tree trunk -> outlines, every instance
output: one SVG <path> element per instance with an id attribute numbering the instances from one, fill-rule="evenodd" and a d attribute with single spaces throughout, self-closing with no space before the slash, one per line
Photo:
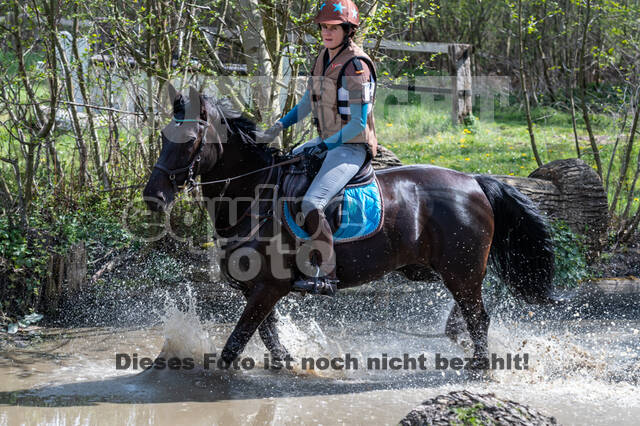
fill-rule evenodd
<path id="1" fill-rule="evenodd" d="M 601 179 L 603 178 L 602 165 L 599 151 L 595 137 L 592 130 L 586 97 L 586 66 L 585 62 L 587 33 L 590 25 L 591 13 L 591 0 L 586 0 L 586 14 L 582 37 L 582 42 L 580 52 L 580 71 L 579 71 L 581 86 L 581 104 L 583 117 L 587 130 L 598 173 Z"/>
<path id="2" fill-rule="evenodd" d="M 243 32 L 242 42 L 242 46 L 249 74 L 255 76 L 252 87 L 254 102 L 254 109 L 259 116 L 260 120 L 267 123 L 271 122 L 273 111 L 272 106 L 270 102 L 272 85 L 264 83 L 273 79 L 273 71 L 272 57 L 269 52 L 267 45 L 267 41 L 260 4 L 260 0 L 239 0 L 243 16 L 247 21 L 247 31 Z M 274 52 L 274 56 L 279 56 L 279 52 Z"/>
<path id="3" fill-rule="evenodd" d="M 631 206 L 632 206 L 637 182 L 640 176 L 640 151 L 638 154 L 637 161 L 636 170 L 633 182 L 629 190 L 627 198 L 627 203 L 624 211 L 622 215 L 623 220 L 629 217 Z M 635 108 L 635 112 L 628 143 L 629 145 L 633 146 L 635 139 L 635 135 L 638 129 L 638 123 L 640 116 L 640 103 L 636 103 Z"/>
<path id="4" fill-rule="evenodd" d="M 579 158 L 581 158 L 581 153 L 578 136 L 575 110 L 575 106 L 573 88 L 572 80 L 573 78 L 573 69 L 569 76 L 569 83 L 567 89 L 569 93 L 571 109 L 570 107 L 571 112 L 572 126 L 577 156 Z"/>
<path id="5" fill-rule="evenodd" d="M 93 160 L 95 168 L 102 182 L 105 189 L 109 189 L 109 183 L 104 162 L 103 164 L 93 112 L 90 107 L 86 107 L 86 112 L 89 129 L 89 135 L 93 149 Z M 78 15 L 77 17 L 78 8 L 76 3 L 75 11 L 76 15 L 73 21 L 72 48 L 76 63 L 76 70 L 79 88 L 85 104 L 89 103 L 89 97 L 86 82 L 85 74 L 81 56 L 78 49 Z"/>
<path id="6" fill-rule="evenodd" d="M 43 284 L 42 294 L 39 305 L 39 308 L 50 315 L 54 314 L 61 304 L 64 299 L 70 297 L 82 291 L 87 281 L 87 265 L 86 248 L 84 242 L 79 242 L 71 246 L 66 255 L 61 255 L 54 252 L 49 259 L 47 279 Z"/>
<path id="7" fill-rule="evenodd" d="M 566 88 L 570 101 L 570 107 L 572 126 L 577 157 L 581 159 L 581 153 L 577 129 L 575 109 L 574 90 L 575 55 L 573 55 L 569 49 L 570 43 L 568 20 L 568 15 L 571 11 L 568 11 L 562 15 L 562 25 L 564 30 L 565 40 L 563 54 L 564 69 L 566 73 Z"/>
<path id="8" fill-rule="evenodd" d="M 541 56 L 543 75 L 552 102 L 557 102 L 556 94 L 553 88 L 553 84 L 549 75 L 548 70 L 548 65 L 546 56 L 542 48 L 541 41 L 539 38 L 537 42 L 538 51 Z"/>
<path id="9" fill-rule="evenodd" d="M 76 144 L 79 154 L 80 162 L 79 185 L 81 188 L 85 186 L 89 177 L 88 166 L 88 150 L 84 138 L 81 124 L 79 119 L 74 92 L 73 77 L 68 59 L 59 39 L 57 32 L 56 35 L 56 46 L 58 50 L 64 71 L 64 77 L 68 104 L 67 106 L 72 119 L 72 126 L 75 134 Z"/>
<path id="10" fill-rule="evenodd" d="M 518 0 L 518 27 L 519 49 L 519 61 L 520 75 L 521 89 L 524 95 L 525 109 L 532 150 L 536 161 L 539 167 L 543 164 L 538 152 L 534 133 L 530 110 L 529 94 L 526 85 L 524 66 L 524 41 L 522 31 L 522 0 Z"/>
<path id="11" fill-rule="evenodd" d="M 616 184 L 614 196 L 610 208 L 610 213 L 614 214 L 616 209 L 623 184 L 626 181 L 634 143 L 634 133 L 637 127 L 638 115 L 640 111 L 640 107 L 636 107 L 631 132 L 623 155 L 621 169 L 620 168 L 619 178 Z M 623 121 L 621 132 L 624 132 L 627 117 L 625 113 Z M 632 189 L 631 193 L 633 193 Z"/>

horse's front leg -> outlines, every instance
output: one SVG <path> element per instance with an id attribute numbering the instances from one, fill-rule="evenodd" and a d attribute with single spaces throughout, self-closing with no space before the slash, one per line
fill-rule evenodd
<path id="1" fill-rule="evenodd" d="M 222 352 L 221 357 L 225 362 L 229 363 L 233 362 L 244 349 L 246 345 L 256 330 L 271 313 L 275 305 L 288 291 L 276 286 L 270 286 L 263 283 L 254 286 L 247 294 L 247 303 L 241 317 L 233 331 L 228 339 Z"/>
<path id="2" fill-rule="evenodd" d="M 269 351 L 274 360 L 283 361 L 290 356 L 288 351 L 284 345 L 280 342 L 278 329 L 277 326 L 279 319 L 279 315 L 275 307 L 267 316 L 261 324 L 258 329 L 259 334 L 265 346 Z M 250 298 L 250 291 L 246 290 L 242 292 L 247 300 Z"/>
<path id="3" fill-rule="evenodd" d="M 274 360 L 283 361 L 291 356 L 285 346 L 280 341 L 277 326 L 279 316 L 275 308 L 271 312 L 259 327 L 258 331 L 263 342 Z"/>

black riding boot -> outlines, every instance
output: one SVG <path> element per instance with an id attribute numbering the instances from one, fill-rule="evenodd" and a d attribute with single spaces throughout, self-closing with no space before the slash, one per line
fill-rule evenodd
<path id="1" fill-rule="evenodd" d="M 316 271 L 316 275 L 322 274 L 319 269 L 320 265 L 327 273 L 323 276 L 303 277 L 294 282 L 293 286 L 293 290 L 308 292 L 312 294 L 317 294 L 333 296 L 337 290 L 336 263 L 335 254 L 333 246 L 333 238 L 330 226 L 323 213 L 319 210 L 312 210 L 305 219 L 304 228 L 309 235 L 311 239 L 310 243 L 315 247 L 316 242 L 322 242 L 327 251 L 327 258 L 320 261 L 320 250 L 313 250 L 311 258 L 311 263 Z"/>

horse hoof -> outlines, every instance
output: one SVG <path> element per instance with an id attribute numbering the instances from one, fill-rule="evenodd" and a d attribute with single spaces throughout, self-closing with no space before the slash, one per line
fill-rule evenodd
<path id="1" fill-rule="evenodd" d="M 488 370 L 489 366 L 489 360 L 488 356 L 474 356 L 471 361 L 469 365 L 469 369 L 473 371 L 479 371 Z"/>
<path id="2" fill-rule="evenodd" d="M 470 340 L 463 338 L 457 342 L 462 348 L 464 351 L 471 349 L 473 346 L 473 342 Z"/>

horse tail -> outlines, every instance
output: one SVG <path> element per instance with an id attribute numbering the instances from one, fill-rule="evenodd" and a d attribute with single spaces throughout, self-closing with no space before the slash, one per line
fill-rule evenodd
<path id="1" fill-rule="evenodd" d="M 473 176 L 484 192 L 493 210 L 495 227 L 490 254 L 491 262 L 502 280 L 515 294 L 529 303 L 549 303 L 555 300 L 551 296 L 553 278 L 555 269 L 553 247 L 547 223 L 532 201 L 515 188 L 489 176 L 477 175 Z"/>

